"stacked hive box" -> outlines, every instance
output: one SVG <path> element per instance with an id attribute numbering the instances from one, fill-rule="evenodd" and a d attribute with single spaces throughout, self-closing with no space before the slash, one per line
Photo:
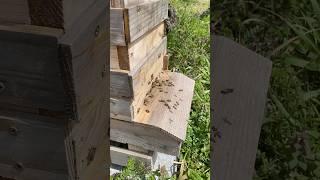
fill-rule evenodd
<path id="1" fill-rule="evenodd" d="M 176 157 L 179 153 L 180 147 L 186 135 L 187 122 L 189 115 L 193 93 L 194 81 L 181 74 L 168 71 L 167 41 L 164 21 L 167 17 L 168 13 L 168 0 L 110 0 L 111 6 L 110 17 L 111 51 L 110 117 L 111 115 L 111 130 L 110 137 L 112 142 L 111 151 L 111 159 L 113 164 L 117 165 L 124 166 L 130 156 L 142 160 L 155 169 L 164 164 L 169 172 Z"/>
<path id="2" fill-rule="evenodd" d="M 19 1 L 5 0 L 0 0 L 0 121 L 0 178 L 20 180 L 74 180 L 107 179 L 108 171 L 105 166 L 108 159 L 108 139 L 107 135 L 109 106 L 105 101 L 108 84 L 107 77 L 108 64 L 106 47 L 109 41 L 108 28 L 109 23 L 106 16 L 107 6 L 105 0 L 80 0 L 76 1 L 66 0 L 23 0 Z"/>

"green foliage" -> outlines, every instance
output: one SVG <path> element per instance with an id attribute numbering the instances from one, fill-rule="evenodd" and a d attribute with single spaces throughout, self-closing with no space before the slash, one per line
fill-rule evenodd
<path id="1" fill-rule="evenodd" d="M 297 1 L 297 0 L 262 1 L 219 0 L 215 2 L 216 8 L 214 14 L 214 28 L 216 33 L 228 36 L 263 55 L 271 58 L 274 64 L 269 92 L 269 98 L 266 119 L 262 129 L 256 164 L 256 180 L 272 179 L 276 180 L 289 179 L 306 179 L 311 180 L 320 179 L 320 160 L 319 156 L 320 150 L 320 137 L 319 133 L 320 129 L 320 101 L 319 99 L 320 91 L 320 3 L 316 0 Z"/>
<path id="2" fill-rule="evenodd" d="M 209 179 L 210 175 L 210 169 L 209 164 L 210 160 L 209 156 L 210 150 L 210 31 L 209 25 L 210 19 L 209 14 L 205 14 L 205 13 L 209 6 L 209 1 L 197 0 L 188 1 L 176 0 L 172 0 L 171 2 L 177 11 L 178 19 L 178 23 L 176 27 L 168 36 L 168 48 L 171 56 L 170 69 L 180 72 L 192 78 L 196 81 L 194 99 L 192 105 L 192 110 L 188 130 L 186 142 L 182 145 L 182 152 L 181 159 L 185 160 L 186 164 L 186 174 L 189 179 L 195 179 L 199 180 L 204 179 Z"/>

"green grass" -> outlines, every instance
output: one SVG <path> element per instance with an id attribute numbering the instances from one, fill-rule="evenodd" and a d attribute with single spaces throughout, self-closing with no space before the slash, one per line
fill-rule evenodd
<path id="1" fill-rule="evenodd" d="M 210 19 L 209 15 L 205 16 L 200 15 L 209 8 L 209 1 L 195 1 L 172 0 L 171 3 L 176 8 L 178 17 L 178 24 L 168 36 L 168 48 L 171 55 L 170 69 L 183 73 L 196 81 L 194 99 L 192 105 L 191 118 L 190 116 L 187 138 L 182 147 L 182 153 L 181 157 L 186 163 L 186 174 L 189 179 L 209 179 L 210 175 L 210 169 L 209 164 L 210 160 L 209 156 L 210 150 L 210 32 L 209 25 Z"/>
<path id="2" fill-rule="evenodd" d="M 202 15 L 209 8 L 209 0 L 170 0 L 177 12 L 178 18 L 178 23 L 174 29 L 168 34 L 168 51 L 171 56 L 169 68 L 173 71 L 182 73 L 195 80 L 195 92 L 188 128 L 187 137 L 185 142 L 182 147 L 180 160 L 185 163 L 182 176 L 192 180 L 210 179 L 210 169 L 209 165 L 210 159 L 209 155 L 210 151 L 210 65 L 210 40 L 209 25 L 210 19 L 209 14 Z M 158 172 L 152 172 L 143 168 L 139 162 L 134 161 L 130 161 L 122 173 L 112 179 L 122 179 L 126 177 L 134 177 L 138 179 L 148 179 L 152 180 L 156 175 L 160 176 Z M 175 177 L 169 178 L 161 175 L 162 179 L 175 179 Z"/>
<path id="3" fill-rule="evenodd" d="M 266 180 L 268 179 L 279 180 L 285 179 L 294 180 L 306 179 L 311 180 L 320 179 L 320 101 L 319 97 L 320 93 L 320 4 L 317 0 L 295 1 L 286 0 L 276 1 L 262 1 L 218 0 L 215 5 L 214 20 L 216 33 L 227 36 L 261 54 L 272 59 L 274 64 L 268 98 L 267 112 L 264 124 L 262 128 L 256 164 L 255 180 Z"/>

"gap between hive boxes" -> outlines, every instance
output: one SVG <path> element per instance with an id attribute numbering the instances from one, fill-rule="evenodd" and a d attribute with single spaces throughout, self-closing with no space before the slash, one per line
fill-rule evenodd
<path id="1" fill-rule="evenodd" d="M 177 170 L 177 166 L 175 164 L 176 160 L 177 162 L 177 157 L 173 155 L 169 155 L 164 153 L 148 151 L 147 154 L 144 149 L 136 146 L 132 149 L 132 145 L 127 144 L 115 143 L 111 143 L 113 144 L 110 148 L 111 164 L 110 170 L 111 168 L 110 175 L 113 175 L 120 172 L 127 164 L 127 163 L 131 157 L 131 159 L 139 160 L 147 169 L 154 170 L 159 170 L 163 172 L 165 171 L 166 172 L 170 175 L 174 174 Z"/>

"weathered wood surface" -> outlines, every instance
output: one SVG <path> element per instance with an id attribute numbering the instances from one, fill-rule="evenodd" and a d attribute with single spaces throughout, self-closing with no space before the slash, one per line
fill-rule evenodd
<path id="1" fill-rule="evenodd" d="M 211 90 L 213 94 L 210 99 L 213 104 L 211 111 L 212 124 L 218 130 L 219 134 L 212 148 L 212 156 L 211 166 L 213 169 L 211 178 L 219 180 L 245 180 L 252 179 L 261 125 L 264 116 L 264 112 L 270 75 L 272 66 L 270 61 L 262 57 L 226 38 L 218 36 L 214 36 L 213 41 L 211 71 L 213 75 Z M 212 130 L 211 135 L 213 139 L 214 134 Z"/>
<path id="2" fill-rule="evenodd" d="M 154 151 L 162 152 L 168 154 L 178 156 L 179 154 L 181 142 L 179 139 L 172 136 L 167 133 L 159 128 L 151 126 L 146 125 L 141 123 L 111 119 L 110 120 L 110 140 L 126 144 L 130 144 L 142 147 L 147 150 Z"/>
<path id="3" fill-rule="evenodd" d="M 159 76 L 162 71 L 163 62 L 163 58 L 166 53 L 166 41 L 163 41 L 162 46 L 158 49 L 157 53 L 153 54 L 145 64 L 136 72 L 128 72 L 130 73 L 115 71 L 111 71 L 111 82 L 110 86 L 111 92 L 111 117 L 113 118 L 125 120 L 130 120 L 134 119 L 139 110 L 138 108 L 143 104 L 145 99 L 146 95 L 151 88 L 152 84 Z M 130 103 L 130 107 L 126 105 Z"/>
<path id="4" fill-rule="evenodd" d="M 126 8 L 111 8 L 111 23 L 110 21 L 111 29 L 110 27 L 111 35 L 111 45 L 117 45 L 124 46 L 129 44 L 133 42 L 162 22 L 168 17 L 168 0 L 159 0 L 152 2 L 144 3 L 133 6 Z"/>
<path id="5" fill-rule="evenodd" d="M 31 24 L 31 19 L 29 15 L 28 1 L 26 0 L 18 0 L 20 1 L 14 0 L 0 0 L 0 5 L 1 3 L 0 10 L 0 24 L 7 22 L 16 23 L 27 24 Z"/>
<path id="6" fill-rule="evenodd" d="M 107 155 L 108 149 L 107 145 L 108 141 L 108 116 L 108 103 L 106 102 L 108 89 L 108 67 L 110 54 L 107 51 L 109 35 L 107 27 L 107 15 L 106 17 L 107 8 L 96 4 L 81 18 L 77 22 L 78 26 L 75 26 L 67 32 L 60 41 L 72 52 L 65 54 L 66 60 L 66 65 L 69 65 L 72 82 L 71 87 L 72 92 L 75 96 L 75 100 L 77 109 L 77 121 L 70 121 L 68 133 L 66 140 L 66 145 L 69 150 L 68 153 L 73 161 L 69 161 L 69 167 L 73 167 L 71 174 L 73 178 L 77 178 L 85 180 L 92 175 L 99 176 L 97 179 L 106 179 L 108 173 L 103 162 L 107 162 L 108 158 Z M 91 16 L 95 14 L 98 16 Z"/>
<path id="7" fill-rule="evenodd" d="M 107 179 L 109 173 L 106 164 L 109 160 L 108 153 L 108 139 L 109 120 L 106 115 L 109 114 L 109 104 L 106 100 L 107 96 L 109 80 L 109 76 L 108 72 L 110 55 L 107 50 L 109 40 L 108 19 L 106 13 L 109 8 L 100 5 L 96 3 L 77 20 L 72 28 L 62 36 L 58 35 L 51 29 L 38 27 L 27 25 L 12 25 L 4 27 L 0 34 L 2 34 L 0 43 L 4 43 L 8 48 L 10 53 L 6 53 L 3 48 L 1 55 L 5 61 L 0 61 L 1 74 L 10 70 L 16 74 L 12 81 L 6 77 L 13 77 L 6 75 L 1 86 L 16 82 L 17 77 L 22 80 L 16 84 L 25 89 L 18 88 L 14 86 L 11 88 L 2 88 L 0 101 L 1 107 L 0 111 L 10 111 L 17 115 L 22 110 L 13 108 L 19 105 L 23 107 L 27 105 L 29 109 L 25 112 L 36 116 L 41 115 L 49 117 L 56 117 L 54 113 L 48 113 L 48 111 L 56 108 L 68 115 L 54 120 L 50 123 L 57 124 L 69 120 L 67 125 L 62 126 L 64 138 L 59 141 L 63 145 L 65 142 L 67 158 L 70 179 L 86 180 L 91 178 L 98 179 Z M 5 110 L 5 103 L 12 103 L 10 93 L 16 96 L 19 101 Z M 26 156 L 31 160 L 41 152 Z M 2 120 L 0 128 L 7 128 Z M 19 99 L 34 103 L 30 105 L 25 103 Z M 17 88 L 21 93 L 14 92 L 12 88 Z M 8 143 L 1 142 L 1 146 L 7 146 Z M 43 119 L 35 119 L 33 120 L 40 123 Z M 14 33 L 14 35 L 6 36 L 9 33 Z M 5 98 L 9 98 L 9 100 L 2 102 Z M 17 154 L 25 158 L 23 154 Z M 23 128 L 29 131 L 26 126 Z M 11 31 L 16 28 L 16 32 Z M 27 59 L 22 55 L 27 55 Z M 36 104 L 38 99 L 40 103 Z"/>
<path id="8" fill-rule="evenodd" d="M 1 171 L 0 179 L 3 180 L 47 180 L 69 180 L 67 174 L 60 174 L 44 171 L 43 170 L 26 168 L 22 171 L 18 170 L 13 170 L 12 166 L 11 165 L 9 166 L 4 164 L 0 164 L 0 173 Z"/>
<path id="9" fill-rule="evenodd" d="M 111 6 L 111 7 L 116 8 L 123 8 L 132 6 L 144 3 L 156 1 L 158 0 L 110 0 Z"/>
<path id="10" fill-rule="evenodd" d="M 185 140 L 187 127 L 193 94 L 194 81 L 179 73 L 166 72 L 162 74 L 162 78 L 157 81 L 145 99 L 145 103 L 140 108 L 138 115 L 131 122 L 113 119 L 111 121 L 111 139 L 118 142 L 125 143 L 138 146 L 148 150 L 158 151 L 170 154 L 177 155 L 179 151 L 179 144 Z M 156 143 L 160 145 L 152 144 Z M 164 144 L 165 148 L 162 147 Z"/>
<path id="11" fill-rule="evenodd" d="M 111 69 L 116 69 L 127 70 L 129 71 L 137 68 L 137 65 L 142 63 L 143 60 L 147 60 L 146 57 L 150 55 L 155 48 L 161 44 L 162 40 L 163 40 L 165 31 L 164 25 L 162 22 L 161 24 L 157 26 L 152 30 L 146 34 L 144 35 L 134 42 L 129 44 L 128 46 L 112 46 L 111 49 Z"/>
<path id="12" fill-rule="evenodd" d="M 144 101 L 144 105 L 141 107 L 140 111 L 134 121 L 144 124 L 160 128 L 164 131 L 177 138 L 182 141 L 184 141 L 186 136 L 187 128 L 188 121 L 191 108 L 191 105 L 194 93 L 194 86 L 195 82 L 191 79 L 182 74 L 173 72 L 165 71 L 161 76 L 158 81 L 155 82 L 152 87 Z"/>
<path id="13" fill-rule="evenodd" d="M 72 28 L 74 26 L 77 19 L 95 4 L 102 7 L 107 7 L 107 4 L 105 0 L 79 0 L 75 1 L 69 0 L 0 0 L 0 24 L 14 23 L 21 24 L 28 24 L 42 26 L 57 28 L 66 29 Z"/>
<path id="14" fill-rule="evenodd" d="M 37 177 L 44 173 L 55 174 L 66 179 L 67 173 L 68 171 L 64 146 L 65 130 L 65 122 L 60 122 L 58 123 L 49 118 L 37 116 L 24 116 L 25 118 L 16 117 L 16 114 L 10 114 L 10 116 L 0 116 L 0 124 L 1 122 L 0 131 L 1 146 L 0 157 L 0 176 L 2 176 L 20 179 L 24 179 L 23 175 L 29 174 L 25 178 Z"/>
<path id="15" fill-rule="evenodd" d="M 13 26 L 0 26 L 0 82 L 1 86 L 0 95 L 0 107 L 3 109 L 14 109 L 19 111 L 54 116 L 65 116 L 66 112 L 66 107 L 68 103 L 64 92 L 64 88 L 61 76 L 58 39 L 62 34 L 61 30 L 46 28 L 41 28 L 34 26 L 22 26 L 17 25 Z"/>

